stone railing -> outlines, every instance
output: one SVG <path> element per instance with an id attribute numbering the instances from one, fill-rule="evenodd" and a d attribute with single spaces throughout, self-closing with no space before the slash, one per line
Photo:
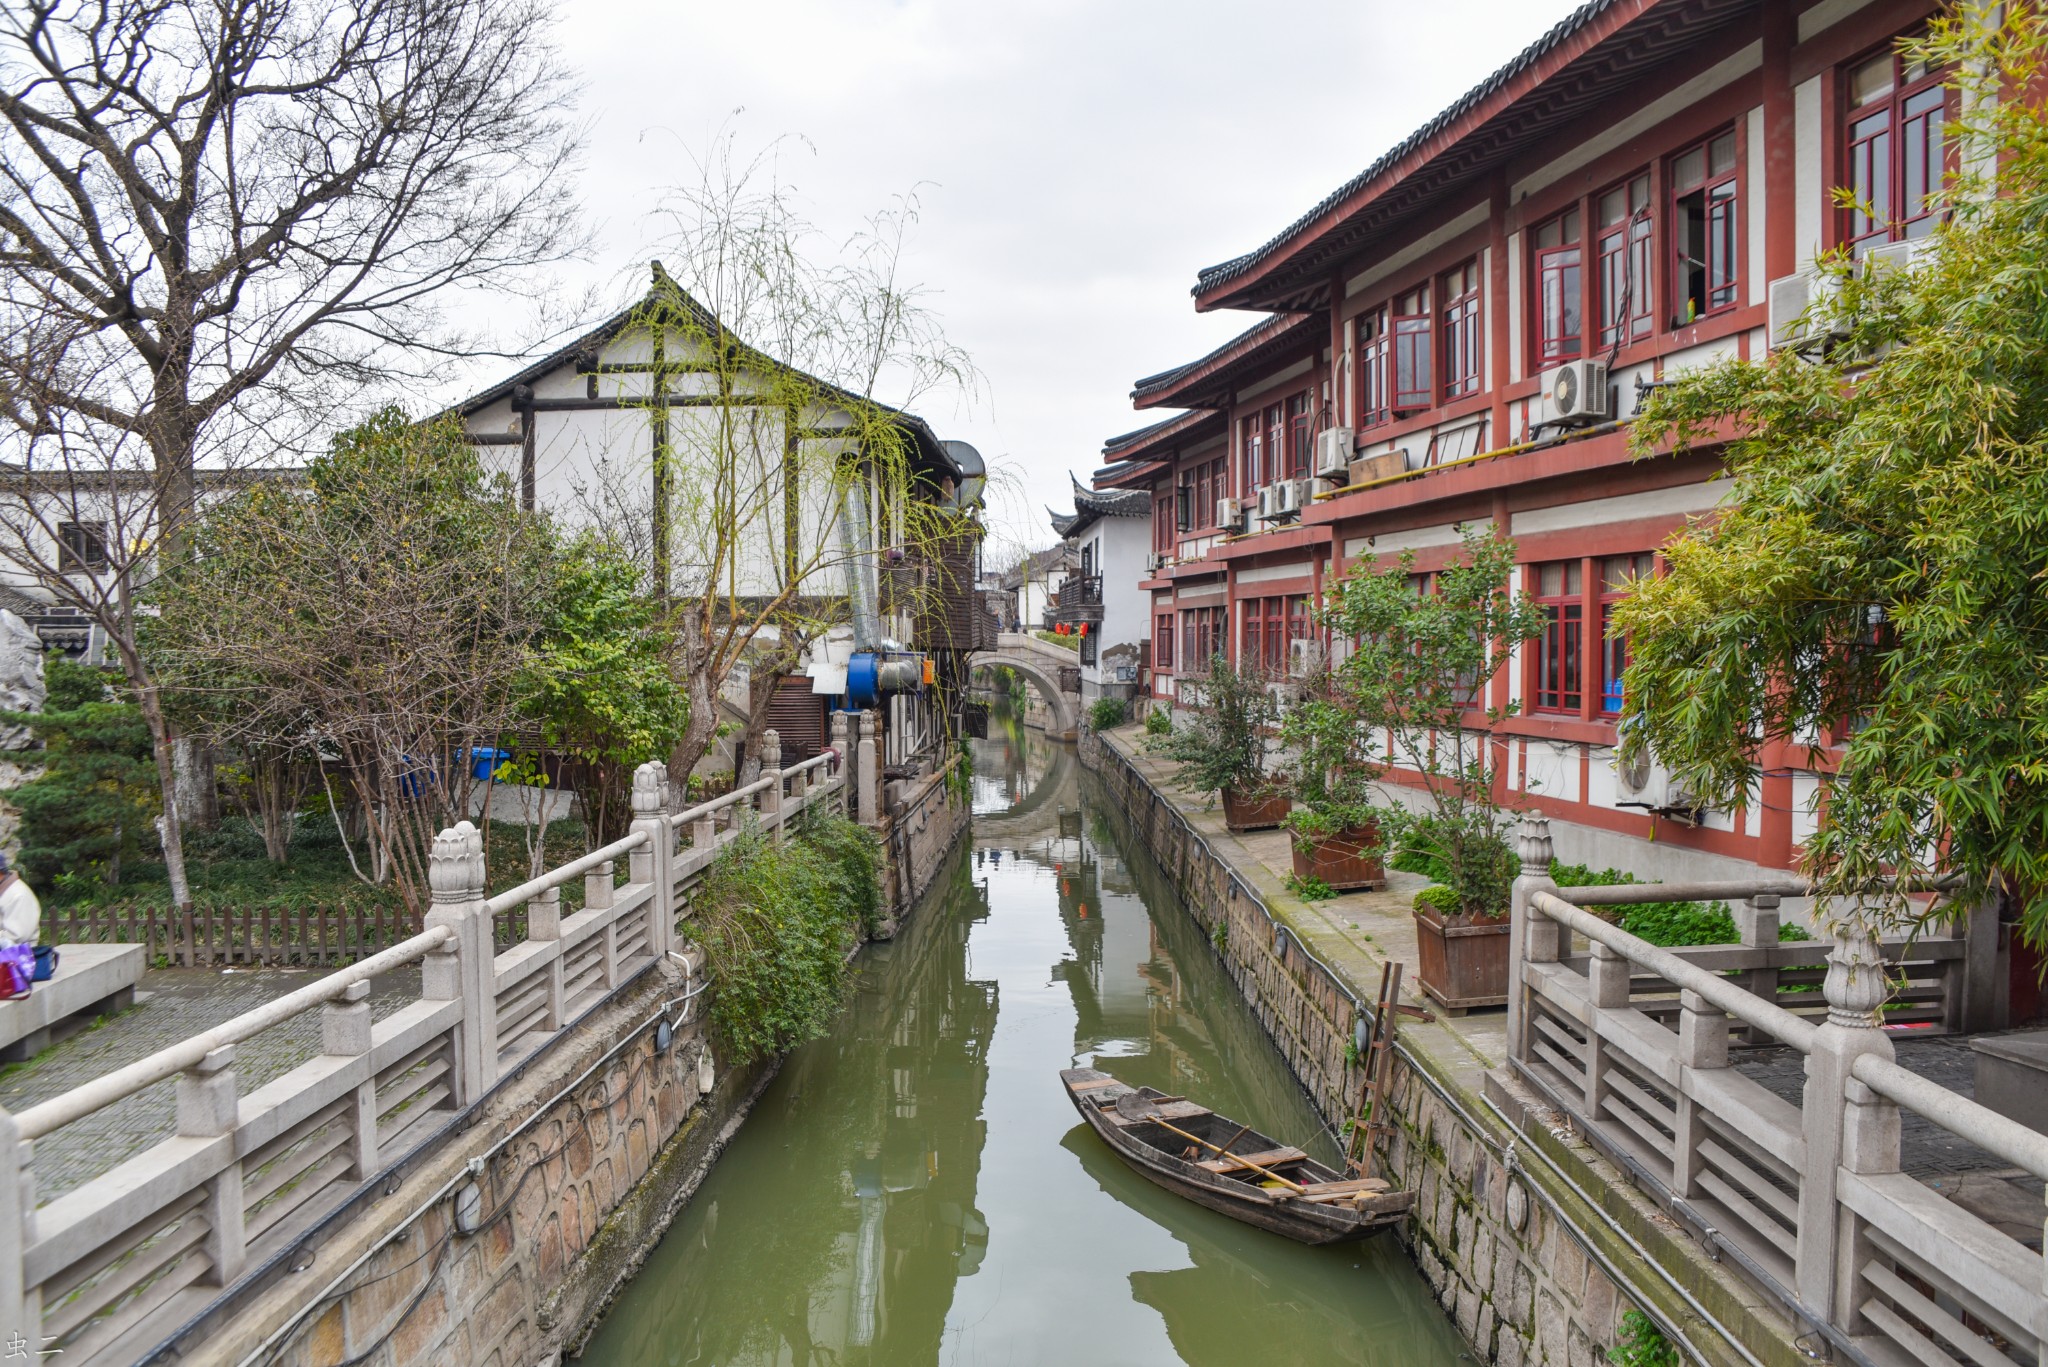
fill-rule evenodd
<path id="1" fill-rule="evenodd" d="M 1806 893 L 1804 883 L 1558 889 L 1551 881 L 1547 822 L 1525 824 L 1514 904 L 1509 1041 L 1514 1069 L 1578 1130 L 1634 1174 L 1636 1182 L 1809 1327 L 1808 1355 L 1840 1362 L 2039 1367 L 2048 1337 L 2048 1277 L 2042 1254 L 1900 1170 L 1902 1110 L 2036 1178 L 2048 1178 L 2048 1138 L 1898 1066 L 1892 1025 L 1957 1017 L 1963 988 L 1931 1006 L 1924 993 L 1894 986 L 1952 978 L 1972 939 L 1905 942 L 1860 933 L 1802 945 L 1776 943 L 1778 897 Z M 1586 904 L 1706 898 L 1739 898 L 1745 945 L 1678 950 L 1655 947 L 1585 909 Z M 1731 1043 L 1777 1044 L 1804 1056 L 1804 1092 L 1796 1105 L 1738 1069 Z M 1810 1008 L 1790 1009 L 1786 973 L 1805 972 L 1824 954 L 1825 974 Z"/>
<path id="2" fill-rule="evenodd" d="M 428 873 L 433 899 L 422 933 L 209 1030 L 12 1116 L 0 1110 L 0 1335 L 75 1365 L 130 1363 L 300 1239 L 302 1233 L 433 1140 L 502 1077 L 668 954 L 697 978 L 702 956 L 676 952 L 678 918 L 688 915 L 689 894 L 719 850 L 751 821 L 776 838 L 804 808 L 830 804 L 872 817 L 874 781 L 858 784 L 838 762 L 847 752 L 845 714 L 834 715 L 834 749 L 784 771 L 776 732 L 766 733 L 761 779 L 678 815 L 664 810 L 667 777 L 662 764 L 644 764 L 635 774 L 629 835 L 495 896 L 486 895 L 481 834 L 466 821 L 437 836 Z M 112 1104 L 175 1077 L 175 1133 L 38 1207 L 34 1197 L 34 1145 Z M 316 1008 L 321 1014 L 317 1056 L 244 1095 L 235 1068 L 238 1048 Z M 421 970 L 420 998 L 373 1021 L 368 999 L 372 977 L 416 963 Z M 529 937 L 495 953 L 492 917 L 524 904 Z M 874 777 L 872 714 L 862 714 L 860 773 Z M 564 914 L 560 891 L 577 878 L 584 880 L 584 908 Z"/>

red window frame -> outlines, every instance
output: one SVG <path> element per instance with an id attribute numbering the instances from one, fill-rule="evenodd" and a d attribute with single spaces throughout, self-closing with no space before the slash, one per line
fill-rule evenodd
<path id="1" fill-rule="evenodd" d="M 1480 320 L 1479 262 L 1476 257 L 1444 274 L 1439 281 L 1443 302 L 1442 317 L 1442 397 L 1448 401 L 1478 393 L 1481 378 L 1483 342 Z"/>
<path id="2" fill-rule="evenodd" d="M 1585 688 L 1583 561 L 1565 560 L 1530 566 L 1531 598 L 1543 613 L 1544 624 L 1531 653 L 1531 676 L 1528 694 L 1531 712 L 1582 714 Z"/>
<path id="3" fill-rule="evenodd" d="M 1596 225 L 1596 281 L 1599 287 L 1599 345 L 1612 347 L 1618 339 L 1624 344 L 1650 336 L 1653 330 L 1653 216 L 1650 211 L 1650 176 L 1644 170 L 1605 190 L 1594 198 Z"/>
<path id="4" fill-rule="evenodd" d="M 1400 296 L 1394 303 L 1391 329 L 1393 370 L 1392 409 L 1397 412 L 1410 412 L 1430 407 L 1434 399 L 1432 318 L 1430 310 L 1431 289 L 1425 285 Z"/>
<path id="5" fill-rule="evenodd" d="M 1263 600 L 1265 621 L 1264 636 L 1265 651 L 1264 662 L 1268 675 L 1284 673 L 1286 649 L 1284 599 L 1275 597 Z"/>
<path id="6" fill-rule="evenodd" d="M 1261 416 L 1255 414 L 1242 420 L 1240 427 L 1240 497 L 1248 500 L 1255 497 L 1263 482 L 1262 469 L 1263 424 Z"/>
<path id="7" fill-rule="evenodd" d="M 1637 581 L 1655 574 L 1655 555 L 1651 551 L 1631 554 L 1605 557 L 1599 561 L 1600 587 L 1598 602 L 1601 646 L 1598 710 L 1602 716 L 1613 717 L 1622 711 L 1622 681 L 1630 656 L 1627 635 L 1615 632 L 1612 620 L 1614 606 L 1628 597 Z"/>
<path id="8" fill-rule="evenodd" d="M 1257 665 L 1263 657 L 1260 600 L 1254 599 L 1239 600 L 1239 660 L 1249 665 Z"/>
<path id="9" fill-rule="evenodd" d="M 1907 62 L 1894 43 L 1844 66 L 1841 81 L 1846 106 L 1843 125 L 1844 161 L 1841 180 L 1858 201 L 1841 211 L 1841 240 L 1858 256 L 1869 246 L 1927 236 L 1946 211 L 1936 196 L 1954 158 L 1944 130 L 1956 116 L 1954 94 L 1945 84 L 1952 72 L 1947 68 L 1926 69 Z M 1885 88 L 1858 102 L 1857 77 L 1888 62 L 1889 80 Z M 1876 215 L 1863 213 L 1866 204 Z"/>
<path id="10" fill-rule="evenodd" d="M 1390 346 L 1387 309 L 1383 306 L 1369 310 L 1354 320 L 1357 372 L 1355 425 L 1360 428 L 1370 427 L 1389 420 L 1392 414 L 1391 401 Z"/>
<path id="11" fill-rule="evenodd" d="M 1307 478 L 1310 468 L 1310 453 L 1309 449 L 1311 428 L 1310 397 L 1306 390 L 1289 398 L 1286 402 L 1287 446 L 1287 479 Z"/>
<path id="12" fill-rule="evenodd" d="M 1575 205 L 1538 226 L 1532 235 L 1533 259 L 1535 342 L 1540 365 L 1551 366 L 1580 355 L 1583 347 L 1584 260 L 1580 209 Z"/>
<path id="13" fill-rule="evenodd" d="M 1667 213 L 1673 327 L 1682 326 L 1730 310 L 1741 302 L 1741 240 L 1744 234 L 1740 210 L 1741 145 L 1736 130 L 1729 126 L 1699 141 L 1670 159 L 1667 177 Z"/>
<path id="14" fill-rule="evenodd" d="M 1163 554 L 1171 554 L 1176 547 L 1179 530 L 1175 504 L 1179 493 L 1177 489 L 1174 497 L 1162 497 L 1155 499 L 1153 513 L 1153 551 Z"/>
<path id="15" fill-rule="evenodd" d="M 1153 665 L 1155 672 L 1172 672 L 1174 668 L 1175 614 L 1170 611 L 1155 614 Z"/>

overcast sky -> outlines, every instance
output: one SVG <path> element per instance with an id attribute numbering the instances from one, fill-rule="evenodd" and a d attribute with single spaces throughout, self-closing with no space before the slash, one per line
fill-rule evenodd
<path id="1" fill-rule="evenodd" d="M 642 289 L 658 191 L 690 178 L 687 149 L 705 150 L 728 124 L 744 153 L 793 134 L 816 149 L 785 159 L 786 177 L 804 193 L 812 220 L 839 236 L 900 193 L 919 187 L 924 216 L 911 250 L 909 277 L 926 285 L 952 339 L 967 348 L 987 379 L 973 408 L 922 405 L 940 434 L 968 439 L 1022 486 L 992 507 L 991 560 L 1006 547 L 1049 544 L 1044 505 L 1069 506 L 1067 471 L 1086 479 L 1106 438 L 1154 419 L 1129 407 L 1131 381 L 1196 357 L 1252 323 L 1248 313 L 1195 314 L 1188 294 L 1197 270 L 1256 247 L 1574 9 L 1574 0 L 1274 0 L 1232 5 L 1203 0 L 772 0 L 713 5 L 697 0 L 614 0 L 561 6 L 560 44 L 586 84 L 580 107 L 590 127 L 582 186 L 598 239 L 588 276 L 619 302 Z"/>

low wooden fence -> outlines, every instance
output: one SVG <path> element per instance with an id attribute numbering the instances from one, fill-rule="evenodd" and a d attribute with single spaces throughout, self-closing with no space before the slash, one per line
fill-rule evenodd
<path id="1" fill-rule="evenodd" d="M 1967 1023 L 1959 966 L 1969 957 L 1972 939 L 1884 940 L 1865 932 L 1796 946 L 1776 943 L 1777 893 L 1804 894 L 1804 884 L 1558 888 L 1551 880 L 1547 822 L 1526 822 L 1514 902 L 1509 1035 L 1514 1067 L 1571 1125 L 1631 1171 L 1637 1183 L 1809 1328 L 1800 1345 L 1812 1358 L 1885 1367 L 2041 1367 L 2048 1338 L 2048 1274 L 2041 1251 L 1901 1170 L 1901 1112 L 1909 1112 L 2034 1179 L 2048 1178 L 2048 1138 L 1896 1064 L 1892 1042 L 1902 1024 L 1929 1030 Z M 1653 947 L 1585 908 L 1618 901 L 1691 900 L 1704 896 L 1744 899 L 1745 945 L 1676 950 Z M 1732 1046 L 1746 1039 L 1803 1054 L 1806 1080 L 1800 1101 L 1789 1101 L 1739 1070 Z M 1820 992 L 1787 993 L 1823 968 Z"/>
<path id="2" fill-rule="evenodd" d="M 145 945 L 150 964 L 192 967 L 223 965 L 341 966 L 386 950 L 423 931 L 424 917 L 394 905 L 202 907 L 183 913 L 170 908 L 137 906 L 44 908 L 40 937 L 44 943 L 139 943 Z M 528 938 L 527 909 L 523 906 L 493 916 L 493 938 L 498 947 L 508 947 Z"/>

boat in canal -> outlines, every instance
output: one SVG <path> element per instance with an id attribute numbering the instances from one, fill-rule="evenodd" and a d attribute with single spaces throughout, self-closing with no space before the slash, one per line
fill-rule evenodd
<path id="1" fill-rule="evenodd" d="M 1147 1087 L 1134 1088 L 1095 1068 L 1062 1069 L 1060 1078 L 1075 1109 L 1103 1141 L 1134 1169 L 1158 1185 L 1200 1205 L 1259 1228 L 1314 1246 L 1362 1239 L 1399 1222 L 1413 1204 L 1414 1192 L 1391 1190 L 1385 1179 L 1349 1178 L 1307 1154 L 1191 1101 Z"/>

